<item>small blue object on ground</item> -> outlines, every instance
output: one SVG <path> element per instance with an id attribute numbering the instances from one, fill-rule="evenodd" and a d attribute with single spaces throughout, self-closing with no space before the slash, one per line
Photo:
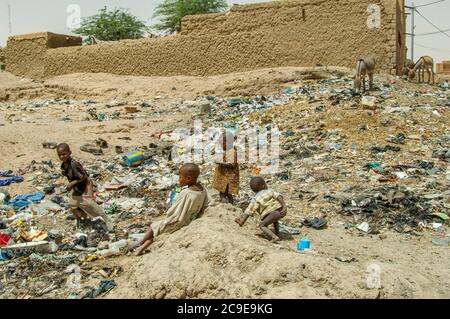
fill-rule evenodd
<path id="1" fill-rule="evenodd" d="M 0 250 L 0 261 L 6 261 L 10 259 L 11 259 L 11 255 L 10 257 L 9 255 L 6 251 Z"/>
<path id="2" fill-rule="evenodd" d="M 298 244 L 298 250 L 303 251 L 309 249 L 310 249 L 310 240 L 306 239 L 301 239 L 299 243 Z"/>

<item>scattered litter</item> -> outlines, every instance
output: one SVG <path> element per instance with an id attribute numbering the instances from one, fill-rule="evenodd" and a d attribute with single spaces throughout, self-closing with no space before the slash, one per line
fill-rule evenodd
<path id="1" fill-rule="evenodd" d="M 447 214 L 443 213 L 438 213 L 434 212 L 430 214 L 430 216 L 434 216 L 438 217 L 443 220 L 446 221 L 450 219 L 450 218 Z"/>
<path id="2" fill-rule="evenodd" d="M 397 178 L 402 179 L 408 178 L 408 175 L 404 172 L 394 172 L 394 174 Z"/>
<path id="3" fill-rule="evenodd" d="M 349 258 L 350 257 L 336 256 L 335 259 L 341 262 L 346 263 L 357 262 L 357 259 L 353 257 Z"/>
<path id="4" fill-rule="evenodd" d="M 43 148 L 50 149 L 56 149 L 58 144 L 54 142 L 44 142 L 43 144 Z"/>
<path id="5" fill-rule="evenodd" d="M 286 233 L 292 235 L 299 235 L 301 231 L 293 227 L 288 226 L 285 224 L 281 222 L 279 222 L 279 231 L 283 233 Z"/>
<path id="6" fill-rule="evenodd" d="M 433 229 L 438 229 L 442 227 L 444 225 L 441 223 L 436 223 L 434 222 L 430 225 L 432 225 Z"/>
<path id="7" fill-rule="evenodd" d="M 364 106 L 374 107 L 376 104 L 376 97 L 370 96 L 363 96 L 361 100 L 361 104 Z"/>
<path id="8" fill-rule="evenodd" d="M 117 286 L 117 285 L 114 280 L 102 280 L 98 288 L 97 289 L 93 288 L 88 293 L 81 298 L 84 299 L 94 299 L 101 295 L 105 294 L 110 291 Z"/>
<path id="9" fill-rule="evenodd" d="M 448 238 L 433 238 L 432 241 L 433 245 L 438 246 L 449 246 L 450 244 L 450 237 L 446 237 Z"/>
<path id="10" fill-rule="evenodd" d="M 0 179 L 0 186 L 7 186 L 13 183 L 20 183 L 24 181 L 24 178 L 21 176 L 15 176 L 10 174 L 6 172 L 1 172 L 0 170 L 0 177 L 6 177 L 6 179 Z"/>
<path id="11" fill-rule="evenodd" d="M 301 239 L 298 244 L 297 250 L 298 249 L 300 251 L 310 250 L 311 248 L 311 244 L 309 239 Z"/>
<path id="12" fill-rule="evenodd" d="M 14 209 L 18 210 L 25 207 L 28 207 L 30 203 L 37 203 L 44 199 L 45 195 L 44 193 L 40 192 L 35 192 L 24 195 L 20 195 L 16 197 L 10 202 L 5 203 L 5 205 L 11 206 L 15 208 Z"/>
<path id="13" fill-rule="evenodd" d="M 80 145 L 80 150 L 84 152 L 90 153 L 96 155 L 101 155 L 103 154 L 103 150 L 100 148 L 96 146 L 89 144 L 85 144 L 81 146 Z"/>
<path id="14" fill-rule="evenodd" d="M 305 219 L 302 223 L 304 226 L 309 227 L 316 229 L 320 229 L 324 228 L 327 224 L 327 222 L 325 218 L 319 218 L 315 217 L 313 218 Z"/>
<path id="15" fill-rule="evenodd" d="M 369 225 L 367 222 L 364 222 L 360 224 L 357 226 L 357 230 L 358 229 L 366 233 L 370 232 L 369 231 L 370 226 Z"/>
<path id="16" fill-rule="evenodd" d="M 141 151 L 135 151 L 128 154 L 123 158 L 126 165 L 131 166 L 138 166 L 143 163 L 144 159 L 143 152 Z"/>

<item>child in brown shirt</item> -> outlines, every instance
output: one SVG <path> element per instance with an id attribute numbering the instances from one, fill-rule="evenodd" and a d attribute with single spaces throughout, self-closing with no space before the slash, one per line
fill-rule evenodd
<path id="1" fill-rule="evenodd" d="M 62 163 L 61 167 L 63 175 L 67 177 L 69 181 L 69 183 L 66 188 L 67 191 L 72 191 L 71 197 L 69 203 L 70 211 L 73 213 L 77 220 L 77 224 L 79 225 L 82 219 L 86 219 L 88 214 L 91 218 L 102 217 L 109 231 L 112 231 L 113 227 L 112 222 L 101 207 L 92 199 L 93 191 L 93 185 L 92 181 L 80 163 L 71 158 L 72 153 L 68 144 L 62 143 L 57 146 L 57 154 Z"/>

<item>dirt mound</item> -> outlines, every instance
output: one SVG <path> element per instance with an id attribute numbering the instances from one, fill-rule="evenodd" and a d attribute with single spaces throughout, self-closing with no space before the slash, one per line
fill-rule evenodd
<path id="1" fill-rule="evenodd" d="M 13 101 L 21 99 L 30 98 L 36 98 L 42 94 L 43 94 L 43 85 L 34 80 L 18 77 L 8 72 L 0 71 L 0 102 L 7 101 Z"/>
<path id="2" fill-rule="evenodd" d="M 189 226 L 173 234 L 160 237 L 151 251 L 140 260 L 135 258 L 137 263 L 119 285 L 123 288 L 118 289 L 109 297 L 170 298 L 207 298 L 296 297 L 306 294 L 311 297 L 320 297 L 324 295 L 308 287 L 308 282 L 305 278 L 312 268 L 307 263 L 312 262 L 314 257 L 299 254 L 285 244 L 275 245 L 254 235 L 251 219 L 244 229 L 239 229 L 233 220 L 238 214 L 226 210 L 227 206 L 221 205 L 209 210 L 204 217 L 195 221 Z"/>
<path id="3" fill-rule="evenodd" d="M 308 234 L 316 250 L 316 254 L 297 253 L 295 246 L 298 240 L 286 234 L 284 240 L 279 244 L 274 244 L 256 235 L 255 221 L 250 219 L 243 228 L 239 228 L 233 221 L 238 214 L 237 208 L 221 204 L 207 210 L 203 217 L 193 222 L 188 226 L 172 234 L 159 237 L 149 253 L 141 257 L 131 257 L 122 260 L 126 272 L 117 280 L 118 286 L 107 298 L 305 298 L 343 298 L 410 297 L 448 295 L 448 291 L 423 292 L 430 281 L 423 266 L 414 263 L 411 267 L 415 267 L 414 275 L 406 277 L 407 272 L 400 264 L 399 258 L 395 257 L 397 246 L 377 239 L 365 238 L 358 239 L 360 246 L 370 245 L 378 254 L 367 253 L 364 249 L 341 249 L 345 242 L 356 238 L 333 226 L 333 231 L 324 230 Z M 367 290 L 367 268 L 373 261 L 382 268 L 382 290 Z M 417 257 L 427 252 L 421 244 L 415 243 Z M 430 263 L 440 262 L 431 258 Z M 309 232 L 302 229 L 303 236 Z"/>

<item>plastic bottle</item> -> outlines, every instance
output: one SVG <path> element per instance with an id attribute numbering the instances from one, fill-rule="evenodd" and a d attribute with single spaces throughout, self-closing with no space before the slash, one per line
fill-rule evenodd
<path id="1" fill-rule="evenodd" d="M 116 247 L 113 247 L 111 248 L 99 251 L 98 254 L 99 255 L 102 257 L 106 257 L 115 256 L 121 255 L 120 249 Z"/>
<path id="2" fill-rule="evenodd" d="M 115 249 L 115 248 L 119 249 L 119 250 L 124 248 L 128 246 L 128 240 L 124 239 L 121 240 L 110 244 L 109 243 L 109 248 L 111 249 Z"/>

